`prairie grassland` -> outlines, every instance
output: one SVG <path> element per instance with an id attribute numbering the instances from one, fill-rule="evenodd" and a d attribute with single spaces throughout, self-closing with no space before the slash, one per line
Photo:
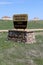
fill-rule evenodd
<path id="1" fill-rule="evenodd" d="M 27 44 L 21 43 L 17 43 L 13 41 L 8 40 L 7 37 L 8 33 L 0 33 L 0 65 L 43 65 L 43 35 L 36 35 L 36 43 L 32 44 Z"/>
<path id="2" fill-rule="evenodd" d="M 43 20 L 38 20 L 40 21 L 35 20 L 37 21 L 29 21 L 27 27 L 27 28 L 32 29 L 43 29 Z"/>
<path id="3" fill-rule="evenodd" d="M 12 29 L 13 27 L 13 21 L 11 20 L 0 20 L 0 30 Z"/>
<path id="4" fill-rule="evenodd" d="M 38 36 L 39 31 L 36 36 L 36 43 L 32 44 L 18 43 L 15 42 L 7 39 L 7 37 L 8 33 L 0 33 L 0 65 L 43 65 L 43 32 L 40 36 L 40 33 Z M 0 20 L 0 30 L 11 29 L 13 28 L 13 21 L 6 21 Z M 43 28 L 43 21 L 31 21 L 33 22 L 29 22 L 27 28 L 33 29 L 32 28 L 34 29 L 35 28 Z"/>
<path id="5" fill-rule="evenodd" d="M 39 29 L 42 28 L 43 28 L 43 20 L 38 20 L 40 21 L 28 21 L 27 28 L 30 29 L 38 29 L 39 27 Z M 9 20 L 0 20 L 0 30 L 10 29 L 14 28 L 13 23 L 13 21 L 11 20 L 7 21 Z"/>

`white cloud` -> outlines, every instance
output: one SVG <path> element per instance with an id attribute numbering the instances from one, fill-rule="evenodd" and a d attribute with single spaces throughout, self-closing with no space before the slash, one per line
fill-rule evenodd
<path id="1" fill-rule="evenodd" d="M 0 2 L 0 5 L 12 4 L 14 3 L 12 2 Z"/>
<path id="2" fill-rule="evenodd" d="M 25 0 L 17 0 L 19 1 L 7 2 L 0 2 L 0 5 L 4 5 L 11 4 L 21 4 L 25 2 Z"/>

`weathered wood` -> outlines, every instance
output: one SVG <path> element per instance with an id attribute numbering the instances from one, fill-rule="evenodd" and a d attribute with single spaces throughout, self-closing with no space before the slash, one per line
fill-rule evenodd
<path id="1" fill-rule="evenodd" d="M 19 29 L 26 29 L 27 28 L 28 16 L 27 14 L 15 14 L 17 15 L 13 15 L 13 20 L 14 28 Z"/>

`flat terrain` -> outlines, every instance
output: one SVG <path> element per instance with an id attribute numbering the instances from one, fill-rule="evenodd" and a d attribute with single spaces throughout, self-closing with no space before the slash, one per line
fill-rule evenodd
<path id="1" fill-rule="evenodd" d="M 9 39 L 7 37 L 8 33 L 0 33 L 0 65 L 43 65 L 43 34 L 42 36 L 41 31 L 39 35 L 37 35 L 36 36 L 36 41 L 37 39 L 36 43 L 32 44 L 18 43 L 15 42 L 14 44 L 14 41 L 7 40 Z M 38 32 L 36 33 L 38 34 Z"/>
<path id="2" fill-rule="evenodd" d="M 43 20 L 38 20 L 40 21 L 28 21 L 27 28 L 30 29 L 43 29 Z M 13 21 L 11 20 L 7 21 L 9 20 L 0 20 L 0 30 L 11 29 L 15 28 L 13 26 Z"/>
<path id="3" fill-rule="evenodd" d="M 8 36 L 8 33 L 7 32 L 5 33 L 5 32 L 4 33 L 2 32 L 2 33 L 0 33 L 0 65 L 43 65 L 43 31 L 42 32 L 35 32 L 35 35 L 36 35 L 36 43 L 33 44 L 17 43 L 15 42 L 10 40 L 9 41 L 7 36 Z M 8 22 L 8 21 L 2 21 L 2 20 L 0 20 L 0 30 L 6 30 L 6 29 L 11 29 L 12 28 L 13 29 L 13 24 L 12 21 L 10 21 Z M 33 28 L 34 29 L 34 28 L 43 28 L 43 21 L 40 22 L 40 21 L 39 21 L 35 23 L 35 21 L 32 23 L 32 22 L 30 22 L 28 23 L 28 28 L 30 28 L 30 29 Z M 39 24 L 37 25 L 37 23 Z M 38 26 L 38 25 L 40 25 Z"/>
<path id="4" fill-rule="evenodd" d="M 11 29 L 13 28 L 13 21 L 11 20 L 0 20 L 0 30 Z"/>
<path id="5" fill-rule="evenodd" d="M 38 29 L 36 28 L 40 29 L 41 28 L 42 30 L 43 26 L 43 20 L 38 20 L 40 21 L 35 20 L 37 21 L 29 21 L 27 28 L 32 29 Z"/>

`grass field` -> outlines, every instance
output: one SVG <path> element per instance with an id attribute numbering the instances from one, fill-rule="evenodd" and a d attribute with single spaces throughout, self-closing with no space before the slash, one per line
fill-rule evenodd
<path id="1" fill-rule="evenodd" d="M 40 33 L 38 32 L 37 31 L 36 39 L 36 43 L 32 44 L 18 43 L 15 42 L 7 39 L 7 37 L 8 33 L 0 33 L 0 65 L 43 65 L 43 31 L 41 35 L 37 33 Z M 13 27 L 13 23 L 12 22 L 14 21 L 4 21 L 0 20 L 0 29 L 12 29 Z M 27 27 L 30 28 L 43 28 L 43 21 L 37 21 L 39 22 L 32 21 L 34 22 L 29 22 Z M 38 25 L 39 25 L 39 26 L 38 27 Z"/>
<path id="2" fill-rule="evenodd" d="M 40 21 L 30 21 L 28 24 L 27 28 L 32 29 L 43 28 L 43 20 L 38 20 Z"/>
<path id="3" fill-rule="evenodd" d="M 0 30 L 11 29 L 13 28 L 13 21 L 11 20 L 7 21 L 9 20 L 0 20 Z"/>
<path id="4" fill-rule="evenodd" d="M 29 21 L 27 25 L 27 28 L 31 29 L 35 29 L 36 27 L 36 29 L 39 28 L 43 28 L 43 20 L 39 20 L 41 21 Z M 7 21 L 5 20 L 0 20 L 0 29 L 3 29 L 1 30 L 6 29 L 10 29 L 14 28 L 13 23 L 13 21 L 11 20 Z"/>
<path id="5" fill-rule="evenodd" d="M 11 41 L 9 40 L 8 42 L 7 35 L 9 34 L 5 33 L 0 33 L 0 65 L 43 65 L 43 35 L 37 35 L 36 38 L 37 42 L 33 44 L 29 44 L 19 43 L 14 42 L 16 43 L 13 42 L 15 41 Z"/>

